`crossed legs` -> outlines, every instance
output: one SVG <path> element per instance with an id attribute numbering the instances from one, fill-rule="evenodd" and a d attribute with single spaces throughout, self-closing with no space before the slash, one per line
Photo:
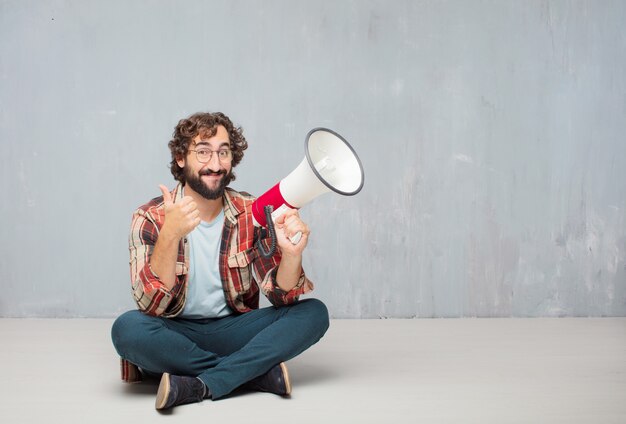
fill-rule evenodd
<path id="1" fill-rule="evenodd" d="M 209 389 L 214 400 L 225 396 L 241 385 L 265 373 L 279 363 L 293 358 L 317 342 L 325 333 L 329 325 L 328 312 L 324 304 L 316 299 L 308 299 L 287 306 L 262 308 L 244 314 L 215 319 L 191 320 L 186 319 L 151 317 L 137 311 L 126 312 L 115 321 L 112 328 L 112 341 L 119 355 L 148 372 L 198 377 Z"/>

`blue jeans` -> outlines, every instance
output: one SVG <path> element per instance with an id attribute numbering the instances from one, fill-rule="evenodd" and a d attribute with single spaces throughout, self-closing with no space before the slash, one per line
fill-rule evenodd
<path id="1" fill-rule="evenodd" d="M 157 373 L 167 372 L 175 375 L 196 376 L 204 382 L 215 399 L 225 396 L 241 385 L 266 372 L 279 363 L 293 358 L 317 342 L 325 333 L 329 325 L 328 311 L 325 305 L 317 299 L 306 299 L 287 306 L 262 308 L 247 313 L 212 319 L 193 319 L 153 317 L 136 310 L 126 312 L 116 319 L 112 328 L 112 341 L 119 355 L 148 372 Z"/>

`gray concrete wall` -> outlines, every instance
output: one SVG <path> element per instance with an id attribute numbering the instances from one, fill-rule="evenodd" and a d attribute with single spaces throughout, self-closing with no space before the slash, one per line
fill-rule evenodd
<path id="1" fill-rule="evenodd" d="M 314 231 L 304 264 L 316 286 L 316 296 L 327 302 L 333 317 L 625 316 L 626 306 L 626 2 L 618 1 L 19 1 L 0 1 L 0 151 L 3 192 L 0 204 L 0 316 L 114 316 L 132 307 L 128 270 L 127 235 L 133 208 L 159 194 L 158 183 L 174 184 L 168 170 L 167 142 L 179 118 L 200 110 L 222 110 L 244 127 L 250 146 L 233 187 L 260 194 L 293 169 L 303 157 L 303 138 L 311 127 L 327 125 L 345 136 L 358 152 L 366 170 L 365 188 L 353 199 L 326 193 L 301 211 Z"/>

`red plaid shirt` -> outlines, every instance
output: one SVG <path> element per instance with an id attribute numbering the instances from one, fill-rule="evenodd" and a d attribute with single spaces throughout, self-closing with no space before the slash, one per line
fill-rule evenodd
<path id="1" fill-rule="evenodd" d="M 261 256 L 254 245 L 261 233 L 260 228 L 254 227 L 251 209 L 255 197 L 227 188 L 224 194 L 224 224 L 220 246 L 219 270 L 226 302 L 233 311 L 243 313 L 258 308 L 259 298 L 259 288 L 272 304 L 278 306 L 295 302 L 299 296 L 312 290 L 313 284 L 302 271 L 298 282 L 294 288 L 286 292 L 276 285 L 275 277 L 280 259 L 279 249 L 273 257 L 266 259 Z M 134 211 L 129 240 L 131 285 L 133 296 L 140 310 L 152 316 L 174 317 L 181 313 L 185 305 L 189 265 L 189 247 L 186 237 L 180 241 L 176 266 L 176 284 L 170 291 L 150 268 L 150 258 L 165 219 L 163 196 L 159 196 Z M 175 202 L 183 198 L 182 187 L 180 183 L 171 194 Z M 270 243 L 264 240 L 266 248 Z"/>

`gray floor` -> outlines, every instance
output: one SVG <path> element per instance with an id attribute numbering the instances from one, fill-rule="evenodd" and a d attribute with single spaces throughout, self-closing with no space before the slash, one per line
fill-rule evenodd
<path id="1" fill-rule="evenodd" d="M 3 379 L 0 389 L 0 423 L 73 423 L 166 422 L 229 423 L 462 423 L 626 423 L 626 318 L 596 319 L 567 319 L 333 320 L 329 331 L 319 344 L 288 363 L 294 390 L 289 400 L 265 393 L 249 393 L 214 402 L 210 401 L 176 408 L 168 415 L 154 411 L 155 384 L 126 385 L 119 380 L 118 359 L 110 343 L 109 332 L 112 321 L 87 319 L 59 320 L 0 319 L 1 353 Z"/>

